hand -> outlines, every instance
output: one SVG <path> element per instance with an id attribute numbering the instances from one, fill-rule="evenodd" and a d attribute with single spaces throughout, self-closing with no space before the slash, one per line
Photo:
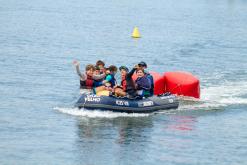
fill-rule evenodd
<path id="1" fill-rule="evenodd" d="M 137 65 L 135 65 L 134 68 L 137 69 L 140 67 Z"/>
<path id="2" fill-rule="evenodd" d="M 80 64 L 79 61 L 75 60 L 73 61 L 73 65 L 78 66 Z"/>

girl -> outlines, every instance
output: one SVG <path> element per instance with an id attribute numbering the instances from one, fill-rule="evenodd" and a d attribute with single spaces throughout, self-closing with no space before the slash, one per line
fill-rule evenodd
<path id="1" fill-rule="evenodd" d="M 135 82 L 135 86 L 137 91 L 137 95 L 141 96 L 142 97 L 146 97 L 150 96 L 150 91 L 151 85 L 150 81 L 147 77 L 146 75 L 145 77 L 145 73 L 143 68 L 140 67 L 136 69 L 137 77 L 138 77 Z"/>

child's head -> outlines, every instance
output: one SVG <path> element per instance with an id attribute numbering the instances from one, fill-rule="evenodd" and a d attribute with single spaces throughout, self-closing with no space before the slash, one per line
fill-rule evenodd
<path id="1" fill-rule="evenodd" d="M 144 69 L 142 67 L 139 67 L 139 69 L 138 67 L 136 71 L 137 77 L 142 77 L 146 74 L 144 74 Z"/>
<path id="2" fill-rule="evenodd" d="M 110 74 L 111 73 L 109 68 L 106 68 L 105 70 L 105 74 Z"/>
<path id="3" fill-rule="evenodd" d="M 114 76 L 117 72 L 117 67 L 114 65 L 109 66 L 107 69 L 108 70 L 109 70 L 111 74 L 114 74 Z"/>
<path id="4" fill-rule="evenodd" d="M 85 71 L 86 69 L 86 74 L 90 76 L 93 76 L 93 74 L 95 70 L 95 69 L 94 65 L 90 64 L 86 65 Z"/>
<path id="5" fill-rule="evenodd" d="M 126 76 L 129 71 L 127 67 L 123 66 L 121 66 L 120 68 L 119 66 L 120 73 L 121 71 L 121 75 L 122 77 Z"/>
<path id="6" fill-rule="evenodd" d="M 104 68 L 105 64 L 103 61 L 99 60 L 96 62 L 96 66 L 103 66 Z"/>
<path id="7" fill-rule="evenodd" d="M 96 62 L 96 67 L 97 65 L 100 69 L 100 71 L 102 74 L 105 70 L 105 63 L 103 61 L 99 60 Z"/>
<path id="8" fill-rule="evenodd" d="M 99 75 L 100 73 L 100 68 L 97 66 L 95 66 L 95 70 L 94 73 L 95 75 Z"/>

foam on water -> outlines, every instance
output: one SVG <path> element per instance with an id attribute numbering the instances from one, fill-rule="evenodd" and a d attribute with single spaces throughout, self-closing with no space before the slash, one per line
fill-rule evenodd
<path id="1" fill-rule="evenodd" d="M 218 103 L 223 105 L 238 104 L 247 104 L 247 98 L 244 98 L 243 95 L 247 94 L 247 82 L 226 82 L 225 84 L 217 86 L 210 87 L 202 89 L 201 94 L 202 92 L 202 97 L 201 97 L 203 101 L 213 101 L 218 102 Z"/>
<path id="2" fill-rule="evenodd" d="M 225 107 L 231 105 L 243 104 L 247 104 L 247 98 L 243 96 L 247 94 L 247 83 L 244 81 L 240 82 L 226 82 L 222 84 L 215 86 L 205 87 L 201 89 L 201 98 L 200 100 L 192 99 L 185 99 L 183 98 L 179 107 L 179 110 L 194 109 L 216 109 L 221 107 Z"/>
<path id="3" fill-rule="evenodd" d="M 149 114 L 135 113 L 126 113 L 114 112 L 108 111 L 94 110 L 90 110 L 74 108 L 68 108 L 56 107 L 53 109 L 63 113 L 75 116 L 79 116 L 93 118 L 99 118 L 97 117 L 104 118 L 109 118 L 126 117 L 144 117 L 149 116 Z"/>

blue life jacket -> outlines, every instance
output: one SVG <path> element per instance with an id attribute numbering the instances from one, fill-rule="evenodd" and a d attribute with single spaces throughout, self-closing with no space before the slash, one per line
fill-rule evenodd
<path id="1" fill-rule="evenodd" d="M 111 76 L 111 80 L 110 78 L 109 82 L 111 85 L 111 87 L 114 87 L 116 84 L 116 80 L 113 74 L 108 74 L 106 77 L 109 75 Z"/>
<path id="2" fill-rule="evenodd" d="M 100 81 L 94 80 L 93 87 L 98 87 L 103 85 L 102 82 L 103 81 Z"/>

